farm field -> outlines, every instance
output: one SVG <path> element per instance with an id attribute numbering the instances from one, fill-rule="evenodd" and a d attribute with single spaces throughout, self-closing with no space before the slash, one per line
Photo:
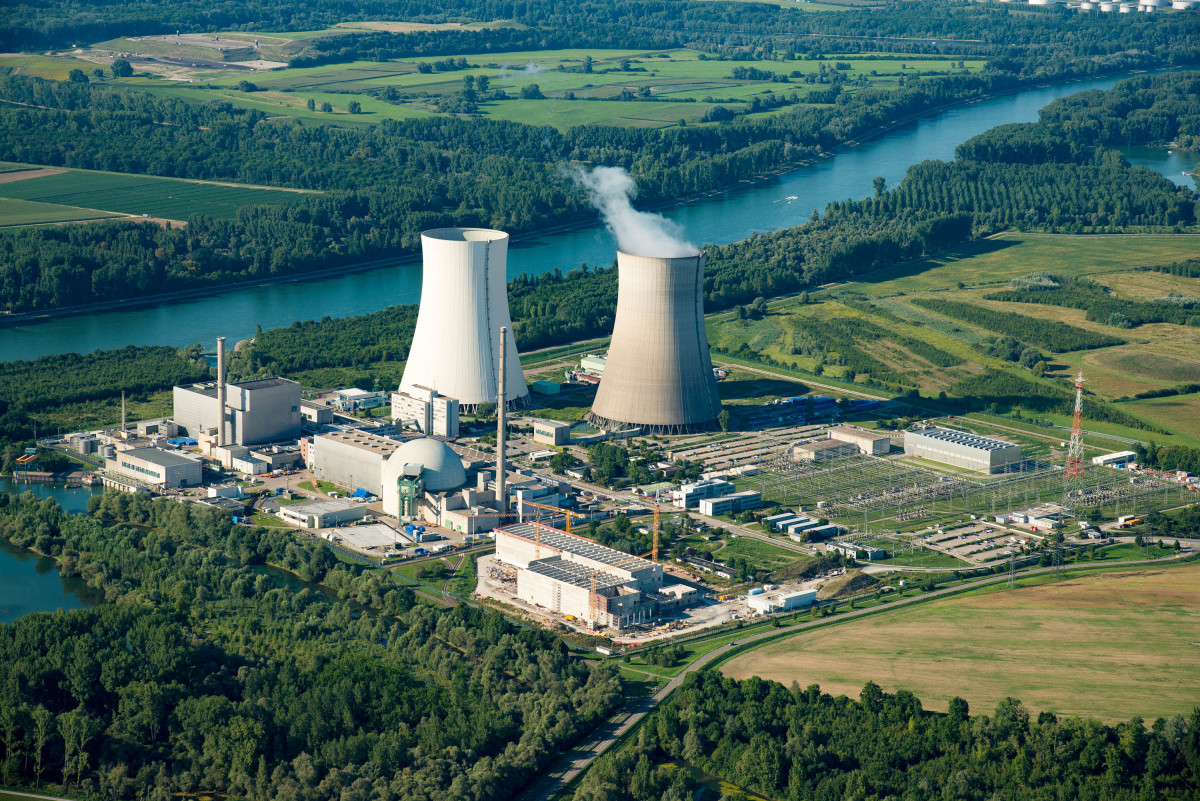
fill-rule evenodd
<path id="1" fill-rule="evenodd" d="M 1200 441 L 1200 393 L 1134 401 L 1121 407 L 1131 413 L 1149 420 L 1165 427 L 1169 427 Z"/>
<path id="2" fill-rule="evenodd" d="M 291 191 L 189 181 L 185 180 L 72 169 L 56 174 L 0 183 L 0 198 L 93 209 L 130 215 L 145 215 L 156 218 L 185 221 L 193 212 L 220 218 L 233 218 L 240 206 L 256 204 L 277 204 L 295 201 L 301 195 Z"/>
<path id="3" fill-rule="evenodd" d="M 79 208 L 0 197 L 0 228 L 98 219 L 117 216 L 110 212 Z"/>
<path id="4" fill-rule="evenodd" d="M 1193 680 L 1200 668 L 1200 651 L 1195 646 L 1195 632 L 1200 622 L 1200 565 L 1106 573 L 1007 589 L 992 590 L 939 601 L 776 641 L 735 657 L 721 668 L 736 679 L 755 675 L 785 683 L 820 684 L 823 691 L 856 697 L 866 681 L 875 681 L 888 692 L 908 688 L 931 710 L 945 711 L 952 696 L 965 697 L 974 713 L 988 713 L 1006 696 L 1018 697 L 1030 710 L 1092 716 L 1115 723 L 1137 715 L 1147 718 L 1190 713 L 1200 700 Z"/>
<path id="5" fill-rule="evenodd" d="M 902 76 L 972 72 L 982 69 L 983 61 L 959 61 L 924 55 L 843 54 L 816 60 L 742 62 L 710 59 L 693 50 L 555 50 L 461 55 L 469 67 L 444 70 L 435 58 L 433 69 L 416 59 L 251 71 L 237 65 L 278 66 L 304 52 L 307 38 L 384 29 L 417 29 L 417 23 L 346 23 L 334 29 L 283 34 L 245 32 L 121 38 L 95 45 L 90 53 L 97 61 L 78 61 L 89 72 L 118 52 L 140 53 L 144 59 L 135 59 L 136 76 L 113 82 L 158 94 L 202 102 L 219 99 L 270 113 L 330 123 L 358 125 L 461 111 L 454 105 L 463 89 L 463 78 L 487 78 L 491 85 L 478 98 L 478 113 L 492 118 L 555 126 L 563 130 L 575 125 L 596 124 L 648 127 L 701 123 L 707 111 L 719 105 L 741 113 L 763 98 L 797 95 L 800 102 L 826 102 L 824 98 L 805 100 L 811 92 L 829 89 L 829 75 L 844 78 L 843 91 L 852 93 L 862 87 L 895 88 Z M 29 74 L 66 77 L 65 58 L 15 56 L 13 66 Z M 737 68 L 775 73 L 785 80 L 772 80 L 770 74 L 733 78 Z M 521 99 L 521 89 L 536 83 L 545 98 Z M 770 102 L 755 114 L 783 113 L 794 105 L 771 107 Z M 807 11 L 840 8 L 805 2 Z M 467 27 L 494 27 L 514 24 L 502 21 Z M 351 100 L 360 104 L 359 114 L 348 113 Z M 241 81 L 253 82 L 256 91 L 243 91 Z M 584 60 L 592 58 L 592 72 L 584 72 Z M 491 96 L 498 89 L 508 96 L 502 100 Z M 320 112 L 321 104 L 330 103 L 332 112 Z"/>

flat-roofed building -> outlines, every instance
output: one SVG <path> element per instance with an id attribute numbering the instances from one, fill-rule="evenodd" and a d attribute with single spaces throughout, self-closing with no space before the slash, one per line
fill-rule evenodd
<path id="1" fill-rule="evenodd" d="M 342 430 L 315 436 L 308 448 L 308 463 L 315 477 L 351 489 L 361 488 L 378 497 L 383 496 L 383 467 L 388 458 L 402 446 L 401 442 L 359 430 Z"/>
<path id="2" fill-rule="evenodd" d="M 321 498 L 290 505 L 281 506 L 277 514 L 284 521 L 301 528 L 314 529 L 335 527 L 364 518 L 368 513 L 367 505 L 342 500 Z"/>
<path id="3" fill-rule="evenodd" d="M 851 426 L 843 425 L 829 429 L 828 435 L 831 439 L 856 445 L 862 454 L 877 456 L 885 455 L 890 452 L 892 437 Z"/>
<path id="4" fill-rule="evenodd" d="M 816 462 L 834 459 L 852 455 L 859 453 L 859 446 L 852 443 L 827 438 L 797 445 L 792 449 L 793 457 L 796 461 L 812 461 Z"/>
<path id="5" fill-rule="evenodd" d="M 713 478 L 683 485 L 672 493 L 672 504 L 680 508 L 697 508 L 702 499 L 716 497 L 732 493 L 735 489 L 734 484 L 728 481 Z"/>
<path id="6" fill-rule="evenodd" d="M 333 423 L 334 419 L 334 411 L 332 407 L 321 402 L 306 400 L 302 400 L 300 406 L 301 415 L 305 421 L 315 425 L 329 425 Z"/>
<path id="7" fill-rule="evenodd" d="M 763 504 L 760 491 L 747 490 L 728 495 L 702 499 L 699 503 L 699 510 L 702 515 L 713 516 L 736 514 L 751 509 L 757 508 Z"/>
<path id="8" fill-rule="evenodd" d="M 108 472 L 130 479 L 139 484 L 161 488 L 199 487 L 203 482 L 203 466 L 199 460 L 178 452 L 146 447 L 119 451 L 105 461 L 105 468 Z"/>
<path id="9" fill-rule="evenodd" d="M 535 443 L 557 446 L 564 446 L 569 444 L 571 427 L 570 423 L 550 420 L 534 420 L 533 425 L 533 439 Z"/>
<path id="10" fill-rule="evenodd" d="M 391 394 L 391 414 L 393 421 L 401 425 L 411 422 L 416 430 L 428 436 L 438 436 L 451 438 L 459 436 L 459 403 L 457 399 L 445 396 L 432 389 L 418 385 L 414 385 Z"/>
<path id="11" fill-rule="evenodd" d="M 239 445 L 249 445 L 297 439 L 300 435 L 301 415 L 300 384 L 280 377 L 228 384 L 226 388 L 225 424 L 227 434 L 226 443 Z M 218 407 L 218 390 L 215 382 L 177 386 L 173 387 L 173 419 L 182 431 L 192 438 L 208 437 L 219 442 L 218 431 L 222 416 Z"/>
<path id="12" fill-rule="evenodd" d="M 936 427 L 919 428 L 904 431 L 904 448 L 906 454 L 984 473 L 999 472 L 1022 461 L 1021 446 L 1009 442 L 951 429 Z"/>

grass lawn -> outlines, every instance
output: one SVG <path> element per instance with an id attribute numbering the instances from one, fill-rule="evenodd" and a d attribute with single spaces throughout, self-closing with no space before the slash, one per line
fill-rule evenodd
<path id="1" fill-rule="evenodd" d="M 1148 558 L 1162 558 L 1173 555 L 1174 551 L 1169 545 L 1173 540 L 1168 538 L 1163 541 L 1168 547 L 1159 548 L 1156 544 L 1152 545 L 1148 542 L 1157 542 L 1157 538 L 1146 534 L 1147 547 L 1139 548 L 1133 543 L 1122 543 L 1104 548 L 1098 551 L 1098 557 L 1104 560 L 1123 561 L 1142 560 Z"/>
<path id="2" fill-rule="evenodd" d="M 97 219 L 117 216 L 110 212 L 0 197 L 0 227 L 21 226 Z"/>
<path id="3" fill-rule="evenodd" d="M 298 484 L 298 488 L 313 491 L 318 491 L 322 493 L 327 494 L 332 491 L 336 490 L 336 485 L 328 481 L 316 480 L 314 485 L 314 481 L 305 481 Z"/>
<path id="4" fill-rule="evenodd" d="M 757 540 L 746 537 L 727 537 L 725 546 L 718 551 L 716 555 L 727 564 L 730 558 L 739 556 L 745 558 L 752 568 L 770 570 L 776 569 L 799 562 L 811 561 L 810 557 Z"/>
<path id="5" fill-rule="evenodd" d="M 1017 233 L 1001 234 L 981 242 L 976 242 L 934 258 L 917 260 L 869 274 L 866 279 L 839 286 L 836 292 L 851 291 L 873 297 L 951 288 L 962 282 L 968 287 L 1004 285 L 1013 278 L 1040 271 L 1077 275 L 1095 275 L 1192 258 L 1200 247 L 1200 235 L 1090 235 L 1082 236 Z"/>
<path id="6" fill-rule="evenodd" d="M 677 665 L 672 667 L 661 667 L 649 664 L 636 657 L 631 658 L 630 663 L 635 669 L 660 676 L 672 677 L 678 675 L 682 669 L 696 658 L 729 643 L 734 642 L 751 634 L 757 633 L 772 628 L 772 624 L 764 623 L 739 629 L 729 630 L 725 633 L 705 639 L 701 639 L 683 644 L 685 653 L 683 657 Z"/>
<path id="7" fill-rule="evenodd" d="M 1020 698 L 1031 710 L 1094 716 L 1113 723 L 1138 715 L 1150 720 L 1160 715 L 1189 714 L 1198 702 L 1194 678 L 1200 670 L 1200 650 L 1194 645 L 1200 621 L 1200 564 L 1168 569 L 1140 569 L 1045 581 L 1034 586 L 990 589 L 775 641 L 734 658 L 723 666 L 724 673 L 739 678 L 755 675 L 788 683 L 819 683 L 824 691 L 856 697 L 868 679 L 891 691 L 903 688 L 913 691 L 928 709 L 944 710 L 953 696 L 966 698 L 975 712 L 990 712 L 1005 695 Z"/>
<path id="8" fill-rule="evenodd" d="M 1123 410 L 1175 431 L 1194 440 L 1200 440 L 1200 393 L 1143 400 L 1120 405 Z"/>
<path id="9" fill-rule="evenodd" d="M 290 528 L 292 527 L 273 515 L 264 514 L 256 510 L 251 517 L 252 522 L 260 526 L 267 527 Z"/>

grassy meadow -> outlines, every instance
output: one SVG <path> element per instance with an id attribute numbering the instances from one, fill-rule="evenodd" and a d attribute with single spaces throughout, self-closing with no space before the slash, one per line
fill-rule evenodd
<path id="1" fill-rule="evenodd" d="M 977 592 L 775 641 L 735 657 L 721 669 L 737 679 L 753 675 L 803 686 L 817 682 L 825 692 L 855 696 L 870 679 L 890 692 L 905 688 L 915 693 L 927 708 L 944 712 L 952 696 L 965 697 L 974 713 L 989 713 L 1005 695 L 1020 698 L 1030 710 L 1092 716 L 1114 723 L 1139 715 L 1147 719 L 1189 713 L 1200 701 L 1193 678 L 1200 669 L 1195 633 L 1200 623 L 1200 565 L 1106 573 Z"/>
<path id="2" fill-rule="evenodd" d="M 184 221 L 193 213 L 228 219 L 234 218 L 238 208 L 246 205 L 287 203 L 301 196 L 297 192 L 264 188 L 86 170 L 70 169 L 55 174 L 34 176 L 27 179 L 0 182 L 0 227 L 105 217 L 112 213 Z"/>
<path id="3" fill-rule="evenodd" d="M 822 373 L 819 379 L 864 384 L 865 379 L 899 376 L 917 385 L 925 397 L 955 393 L 955 384 L 988 370 L 1002 369 L 1036 384 L 1069 389 L 1078 370 L 1084 370 L 1087 390 L 1103 401 L 1118 401 L 1142 393 L 1200 383 L 1200 327 L 1161 323 L 1121 328 L 1087 320 L 1085 311 L 1048 305 L 987 300 L 985 296 L 1008 286 L 1012 280 L 1039 271 L 1090 277 L 1108 287 L 1115 298 L 1146 301 L 1174 293 L 1200 297 L 1200 280 L 1145 271 L 1139 268 L 1195 257 L 1200 238 L 1189 234 L 1064 236 L 1008 233 L 932 258 L 917 260 L 812 293 L 807 304 L 794 297 L 775 300 L 761 319 L 740 319 L 734 311 L 709 316 L 706 328 L 711 346 L 732 355 L 751 350 L 799 371 Z M 913 303 L 924 298 L 950 300 L 1025 318 L 1027 323 L 1061 323 L 1085 333 L 1119 338 L 1124 344 L 1062 352 L 1042 347 L 1046 374 L 1039 378 L 1030 370 L 985 352 L 988 344 L 1002 335 L 981 323 L 953 318 Z M 1120 436 L 1191 445 L 1200 445 L 1200 401 L 1193 395 L 1118 403 L 1116 407 L 1175 435 L 1151 434 L 1126 426 L 1091 421 L 1086 427 Z M 1038 412 L 1033 416 L 1063 425 L 1063 416 Z M 1061 433 L 1045 432 L 1042 439 L 1060 438 Z"/>
<path id="4" fill-rule="evenodd" d="M 173 61 L 136 61 L 134 77 L 102 80 L 197 102 L 221 100 L 276 115 L 344 125 L 369 125 L 385 119 L 405 119 L 447 113 L 442 104 L 462 91 L 464 76 L 489 79 L 489 93 L 502 89 L 508 99 L 481 99 L 477 112 L 486 117 L 566 128 L 591 124 L 650 127 L 701 123 L 706 112 L 719 104 L 738 112 L 757 96 L 798 94 L 802 104 L 811 92 L 827 89 L 828 83 L 805 83 L 804 76 L 828 70 L 849 79 L 843 90 L 851 93 L 862 87 L 891 88 L 904 76 L 970 72 L 982 69 L 983 61 L 957 61 L 919 54 L 904 56 L 849 53 L 817 60 L 737 62 L 710 59 L 688 48 L 658 51 L 571 49 L 464 55 L 469 68 L 421 73 L 421 60 L 363 61 L 313 67 L 247 70 L 236 65 L 260 60 L 280 64 L 303 53 L 311 38 L 379 30 L 422 30 L 434 28 L 512 26 L 509 21 L 460 25 L 424 26 L 417 23 L 345 23 L 329 30 L 281 34 L 240 32 L 123 38 L 97 44 L 88 52 L 96 61 L 54 56 L 10 56 L 0 64 L 26 74 L 62 79 L 76 65 L 89 73 L 121 52 Z M 788 82 L 732 78 L 734 67 L 750 67 L 788 76 Z M 830 10 L 839 6 L 779 0 L 807 11 Z M 545 98 L 520 99 L 520 91 L 536 83 Z M 755 113 L 777 114 L 794 106 L 785 106 Z M 582 71 L 586 57 L 592 58 L 592 72 Z M 350 102 L 359 103 L 359 113 L 350 113 Z M 243 80 L 254 84 L 254 91 L 244 91 Z M 326 102 L 333 108 L 327 113 L 320 110 Z"/>

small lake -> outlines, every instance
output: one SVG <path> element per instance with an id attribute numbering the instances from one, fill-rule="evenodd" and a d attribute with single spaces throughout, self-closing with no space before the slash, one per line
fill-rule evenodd
<path id="1" fill-rule="evenodd" d="M 0 623 L 8 623 L 29 613 L 76 609 L 96 604 L 102 600 L 102 594 L 78 579 L 64 579 L 58 573 L 54 560 L 38 556 L 0 539 Z M 32 491 L 40 497 L 51 497 L 67 510 L 73 512 L 86 512 L 87 500 L 92 494 L 99 492 L 99 488 L 84 488 L 68 489 L 61 485 L 39 484 L 19 484 L 8 478 L 0 478 L 0 493 Z"/>

